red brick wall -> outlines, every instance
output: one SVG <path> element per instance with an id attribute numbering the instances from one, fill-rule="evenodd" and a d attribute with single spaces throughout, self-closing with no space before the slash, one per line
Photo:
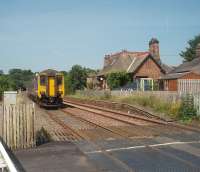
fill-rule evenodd
<path id="1" fill-rule="evenodd" d="M 184 76 L 179 79 L 200 79 L 200 75 L 193 73 L 189 73 Z"/>
<path id="2" fill-rule="evenodd" d="M 161 70 L 154 61 L 150 58 L 148 58 L 148 59 L 139 69 L 134 76 L 134 77 L 138 76 L 140 77 L 145 76 L 149 78 L 158 79 L 160 78 L 161 74 Z"/>

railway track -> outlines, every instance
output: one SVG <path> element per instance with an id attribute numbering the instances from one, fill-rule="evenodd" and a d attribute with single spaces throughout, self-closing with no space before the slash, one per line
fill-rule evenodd
<path id="1" fill-rule="evenodd" d="M 130 138 L 128 137 L 135 138 L 149 138 L 153 137 L 157 135 L 155 130 L 150 129 L 148 125 L 148 130 L 146 127 L 134 124 L 135 123 L 130 123 L 124 122 L 120 120 L 120 121 L 117 119 L 107 117 L 97 113 L 91 112 L 86 111 L 75 108 L 69 108 L 69 107 L 61 111 L 64 111 L 68 116 L 69 114 L 77 118 L 77 119 L 87 121 L 91 123 L 107 130 L 119 135 L 120 136 L 124 138 Z"/>
<path id="2" fill-rule="evenodd" d="M 54 121 L 58 124 L 63 128 L 63 131 L 66 135 L 66 137 L 71 138 L 73 139 L 71 140 L 81 140 L 85 139 L 85 136 L 84 136 L 79 132 L 75 130 L 71 127 L 68 125 L 67 125 L 63 122 L 57 117 L 54 115 L 54 113 L 47 111 L 45 111 L 49 116 L 51 119 L 52 120 Z"/>
<path id="3" fill-rule="evenodd" d="M 133 169 L 132 169 L 125 163 L 114 156 L 113 157 L 112 153 L 107 152 L 100 146 L 96 143 L 87 135 L 82 132 L 80 132 L 78 131 L 66 124 L 53 113 L 48 111 L 46 111 L 50 118 L 63 127 L 64 130 L 68 130 L 66 131 L 70 134 L 72 134 L 80 140 L 81 139 L 82 139 L 88 142 L 88 144 L 90 144 L 92 145 L 102 152 L 103 154 L 111 159 L 116 163 L 122 167 L 125 171 L 129 172 L 133 172 Z M 118 135 L 124 137 L 126 137 L 122 135 L 106 128 L 96 124 L 84 119 L 78 118 L 80 120 L 84 122 L 90 123 L 90 125 L 101 128 L 109 132 L 113 133 L 114 135 Z M 77 118 L 71 112 L 71 114 L 68 112 L 64 112 L 67 113 L 69 115 L 74 116 L 72 117 Z"/>
<path id="4" fill-rule="evenodd" d="M 123 138 L 129 138 L 129 134 L 126 132 L 128 131 L 126 131 L 121 128 L 115 127 L 113 128 L 105 126 L 102 124 L 98 124 L 98 123 L 93 121 L 92 119 L 88 119 L 83 117 L 80 115 L 76 115 L 77 112 L 75 112 L 71 110 L 67 110 L 69 109 L 65 110 L 61 110 L 65 113 L 66 113 L 66 114 L 78 119 L 79 120 L 86 122 L 94 126 L 95 127 L 101 128 Z M 125 126 L 129 127 L 128 126 L 130 127 L 130 125 L 125 125 Z"/>
<path id="5" fill-rule="evenodd" d="M 83 110 L 90 112 L 92 112 L 105 117 L 123 122 L 131 125 L 135 125 L 135 122 L 131 122 L 131 120 L 125 120 L 125 118 L 134 120 L 134 121 L 138 120 L 140 121 L 144 121 L 148 123 L 156 124 L 164 126 L 172 127 L 186 130 L 194 132 L 200 132 L 200 129 L 195 127 L 187 126 L 174 122 L 168 122 L 158 118 L 154 119 L 152 115 L 151 116 L 145 115 L 144 114 L 148 114 L 149 113 L 142 110 L 139 111 L 143 114 L 138 115 L 138 109 L 136 110 L 136 114 L 130 114 L 123 112 L 118 111 L 109 109 L 107 108 L 90 105 L 87 104 L 69 100 L 66 100 L 65 98 L 64 103 L 66 105 L 68 105 Z M 108 115 L 109 112 L 112 115 Z"/>
<path id="6" fill-rule="evenodd" d="M 73 105 L 71 101 L 70 103 L 66 103 L 74 108 L 70 107 L 56 111 L 47 111 L 47 114 L 48 112 L 50 118 L 61 126 L 62 126 L 64 130 L 70 134 L 73 134 L 77 139 L 86 141 L 86 142 L 94 148 L 96 152 L 100 152 L 105 156 L 109 157 L 111 159 L 116 163 L 121 166 L 124 170 L 125 171 L 134 171 L 134 169 L 129 167 L 130 166 L 116 157 L 114 155 L 99 144 L 88 135 L 81 131 L 79 131 L 73 127 L 65 123 L 63 119 L 61 119 L 61 115 L 56 115 L 56 113 L 63 113 L 62 118 L 64 118 L 64 116 L 70 116 L 88 125 L 88 124 L 91 125 L 91 128 L 96 129 L 101 129 L 113 135 L 113 137 L 119 136 L 119 137 L 124 139 L 129 140 L 130 144 L 131 142 L 135 142 L 123 132 L 118 130 L 112 129 L 102 124 L 99 124 L 94 121 L 93 122 L 91 117 L 91 119 L 85 117 L 80 114 L 81 110 L 83 114 L 84 113 L 88 112 L 88 116 L 92 114 L 97 117 L 97 121 L 101 117 L 102 117 L 115 121 L 115 120 L 125 124 L 128 126 L 131 124 L 132 125 L 137 125 L 134 123 L 129 121 L 123 120 L 124 119 L 120 120 L 118 118 L 114 117 L 111 118 L 106 115 L 106 113 L 112 113 L 109 111 L 99 110 L 100 108 L 95 109 L 89 108 L 89 105 L 86 107 L 80 105 L 74 104 Z M 159 125 L 162 126 L 167 126 L 168 123 L 164 123 L 164 125 L 162 121 L 160 125 L 158 122 L 156 121 L 155 123 L 152 119 L 148 122 L 148 120 L 144 120 L 146 124 L 147 122 L 153 124 L 152 127 L 157 126 Z M 178 157 L 174 157 L 171 153 L 167 154 L 162 152 L 159 151 L 161 150 L 154 148 L 150 148 L 153 150 L 162 153 L 160 154 L 165 154 L 165 156 L 172 157 L 176 159 L 180 159 Z M 143 119 L 133 118 L 134 119 L 143 121 Z M 120 115 L 121 118 L 125 116 L 121 115 Z M 144 126 L 138 126 L 142 128 Z M 187 163 L 189 162 L 185 162 L 183 163 Z M 127 116 L 124 117 L 128 118 Z M 94 132 L 96 132 L 95 129 Z"/>
<path id="7" fill-rule="evenodd" d="M 74 107 L 84 110 L 92 112 L 94 112 L 103 116 L 109 117 L 115 119 L 123 121 L 121 122 L 126 122 L 130 124 L 134 124 L 132 123 L 130 123 L 129 120 L 122 120 L 126 117 L 130 119 L 139 120 L 139 121 L 143 121 L 154 124 L 164 124 L 164 125 L 168 124 L 168 122 L 156 119 L 154 119 L 149 117 L 136 114 L 129 114 L 127 113 L 114 110 L 106 109 L 108 108 L 98 107 L 93 105 L 83 104 L 85 103 L 80 103 L 73 101 L 64 100 L 64 104 Z M 104 115 L 104 114 L 106 111 L 106 114 L 111 113 L 112 115 L 112 116 Z M 117 116 L 121 118 L 116 118 Z M 111 117 L 114 116 L 116 117 Z"/>

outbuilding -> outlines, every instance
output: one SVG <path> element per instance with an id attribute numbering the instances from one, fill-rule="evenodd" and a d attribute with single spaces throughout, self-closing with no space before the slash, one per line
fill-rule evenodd
<path id="1" fill-rule="evenodd" d="M 161 79 L 164 83 L 164 90 L 169 91 L 178 91 L 187 90 L 188 92 L 192 92 L 195 88 L 196 90 L 200 89 L 200 44 L 198 44 L 196 50 L 196 58 L 191 61 L 182 63 L 182 64 L 177 67 L 167 74 L 162 77 L 161 78 Z"/>

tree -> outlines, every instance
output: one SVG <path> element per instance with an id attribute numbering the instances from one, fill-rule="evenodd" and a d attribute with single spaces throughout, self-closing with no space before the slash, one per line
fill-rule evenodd
<path id="1" fill-rule="evenodd" d="M 196 52 L 195 52 L 197 44 L 200 43 L 200 34 L 196 36 L 192 39 L 188 41 L 189 46 L 185 48 L 187 49 L 186 50 L 181 52 L 180 55 L 184 60 L 185 61 L 190 61 L 194 59 L 195 57 L 196 59 Z"/>
<path id="2" fill-rule="evenodd" d="M 71 83 L 71 87 L 72 91 L 79 90 L 80 90 L 86 87 L 87 73 L 86 68 L 81 67 L 83 66 L 78 65 L 74 65 L 71 69 L 69 73 L 69 80 Z"/>
<path id="3" fill-rule="evenodd" d="M 10 83 L 9 78 L 7 75 L 1 75 L 0 78 L 0 98 L 1 98 L 4 91 L 8 91 L 10 87 Z"/>
<path id="4" fill-rule="evenodd" d="M 71 94 L 73 91 L 72 90 L 72 86 L 70 78 L 70 76 L 69 72 L 64 71 L 60 71 L 63 73 L 64 77 L 64 81 L 65 91 L 65 95 Z"/>
<path id="5" fill-rule="evenodd" d="M 24 89 L 32 82 L 33 76 L 34 75 L 31 70 L 26 70 L 16 69 L 12 69 L 10 70 L 9 71 L 9 77 L 11 81 L 11 86 L 13 90 Z"/>
<path id="6" fill-rule="evenodd" d="M 115 73 L 111 73 L 107 75 L 107 83 L 110 89 L 113 89 L 118 88 L 125 85 L 126 84 L 131 81 L 131 79 L 130 75 L 125 72 L 117 72 Z"/>
<path id="7" fill-rule="evenodd" d="M 0 70 L 0 75 L 3 75 L 4 74 L 3 70 Z"/>

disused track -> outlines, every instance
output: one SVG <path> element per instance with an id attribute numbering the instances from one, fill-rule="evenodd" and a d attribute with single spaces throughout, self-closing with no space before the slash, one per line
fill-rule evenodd
<path id="1" fill-rule="evenodd" d="M 119 120 L 120 121 L 130 124 L 134 124 L 128 121 L 124 120 L 125 117 L 136 120 L 143 121 L 154 124 L 164 124 L 164 125 L 168 124 L 168 122 L 156 119 L 151 118 L 149 117 L 136 114 L 130 114 L 122 112 L 117 111 L 115 110 L 111 110 L 106 108 L 100 107 L 95 106 L 82 103 L 78 103 L 74 101 L 63 100 L 65 101 L 63 102 L 67 105 L 78 108 L 82 110 L 83 110 L 96 113 L 97 114 L 110 118 Z M 104 115 L 105 113 L 105 111 L 107 115 L 108 113 L 112 114 L 112 116 Z"/>
<path id="2" fill-rule="evenodd" d="M 98 107 L 93 105 L 89 105 L 85 103 L 82 103 L 65 99 L 64 102 L 64 104 L 83 110 L 90 112 L 96 113 L 97 114 L 111 119 L 118 120 L 125 123 L 132 125 L 136 124 L 128 120 L 124 120 L 125 117 L 136 120 L 143 121 L 154 124 L 157 124 L 162 126 L 173 127 L 180 129 L 186 130 L 194 132 L 200 132 L 200 129 L 195 127 L 188 126 L 182 125 L 178 123 L 172 122 L 168 122 L 161 119 L 157 118 L 154 119 L 152 115 L 146 115 L 149 113 L 142 110 L 140 110 L 136 109 L 136 114 L 130 114 L 123 112 L 118 111 L 109 109 L 102 107 Z M 108 113 L 113 114 L 111 115 L 107 115 Z M 139 113 L 139 112 L 141 112 L 140 116 Z M 117 116 L 119 117 L 116 117 Z"/>

